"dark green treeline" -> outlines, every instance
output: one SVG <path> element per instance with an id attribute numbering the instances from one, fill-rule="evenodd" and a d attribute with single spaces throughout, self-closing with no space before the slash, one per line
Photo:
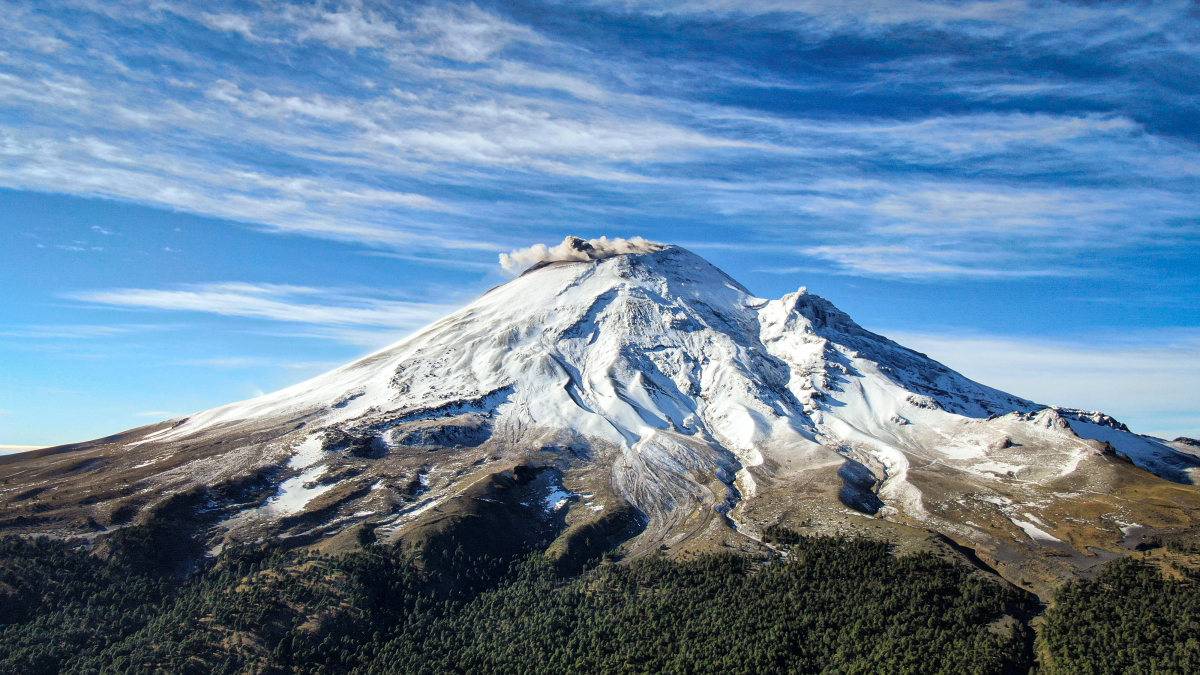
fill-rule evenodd
<path id="1" fill-rule="evenodd" d="M 706 673 L 1028 673 L 1032 666 L 1033 636 L 1026 620 L 1038 609 L 1030 596 L 929 555 L 894 557 L 885 544 L 860 540 L 794 538 L 787 557 L 764 562 L 716 553 L 681 562 L 661 558 L 596 566 L 577 576 L 562 579 L 539 553 L 509 561 L 465 556 L 462 550 L 429 552 L 419 560 L 377 545 L 336 557 L 266 549 L 233 551 L 182 580 L 112 555 L 103 560 L 53 541 L 0 540 L 0 672 L 365 673 Z M 1197 592 L 1190 581 L 1165 581 L 1154 571 L 1127 562 L 1110 568 L 1099 580 L 1070 586 L 1049 613 L 1041 643 L 1057 672 L 1104 672 L 1117 663 L 1127 672 L 1187 672 L 1196 665 Z M 1131 630 L 1138 640 L 1158 640 L 1165 646 L 1151 653 L 1121 651 Z M 1130 586 L 1137 588 L 1139 601 L 1128 600 Z"/>

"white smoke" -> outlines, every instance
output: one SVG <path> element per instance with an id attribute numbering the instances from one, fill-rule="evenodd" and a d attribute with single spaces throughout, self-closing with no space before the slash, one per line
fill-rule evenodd
<path id="1" fill-rule="evenodd" d="M 664 249 L 667 245 L 647 240 L 641 237 L 611 239 L 604 237 L 588 240 L 568 235 L 559 245 L 551 247 L 541 244 L 500 254 L 499 259 L 501 266 L 510 273 L 517 274 L 535 265 L 545 262 L 598 260 L 618 255 L 655 252 Z"/>

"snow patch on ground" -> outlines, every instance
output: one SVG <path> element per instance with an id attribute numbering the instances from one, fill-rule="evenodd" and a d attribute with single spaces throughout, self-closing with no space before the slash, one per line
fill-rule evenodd
<path id="1" fill-rule="evenodd" d="M 296 447 L 296 452 L 289 460 L 287 466 L 292 469 L 303 470 L 307 469 L 321 459 L 323 452 L 322 448 L 323 442 L 323 434 L 315 434 L 307 438 Z"/>
<path id="2" fill-rule="evenodd" d="M 127 449 L 139 446 L 143 444 L 156 441 L 161 439 L 170 433 L 174 428 L 170 427 L 153 433 L 146 436 L 141 440 L 126 444 Z"/>
<path id="3" fill-rule="evenodd" d="M 1127 537 L 1134 531 L 1139 528 L 1143 527 L 1140 523 L 1124 523 L 1120 521 L 1117 521 L 1123 536 Z"/>
<path id="4" fill-rule="evenodd" d="M 277 495 L 273 497 L 261 508 L 264 515 L 272 517 L 280 517 L 300 512 L 314 499 L 333 488 L 336 484 L 323 485 L 315 483 L 325 471 L 325 466 L 309 469 L 294 477 L 283 482 L 280 486 Z"/>
<path id="5" fill-rule="evenodd" d="M 594 493 L 579 493 L 579 497 L 582 501 L 582 503 L 593 511 L 598 512 L 602 511 L 604 508 L 604 504 L 595 504 L 593 501 L 594 497 Z"/>
<path id="6" fill-rule="evenodd" d="M 562 487 L 554 486 L 542 501 L 544 508 L 548 511 L 555 512 L 563 508 L 573 499 L 577 499 L 579 495 L 569 491 Z"/>
<path id="7" fill-rule="evenodd" d="M 161 455 L 159 456 L 133 466 L 132 469 L 142 468 L 146 467 L 161 461 L 169 455 Z"/>
<path id="8" fill-rule="evenodd" d="M 402 513 L 400 520 L 405 521 L 410 520 L 422 514 L 438 505 L 448 497 L 444 496 L 429 501 L 426 503 L 412 510 Z"/>
<path id="9" fill-rule="evenodd" d="M 1015 476 L 1028 469 L 1030 465 L 1023 465 L 1011 464 L 998 461 L 987 461 L 974 464 L 970 468 L 973 472 L 984 475 L 1001 476 Z"/>
<path id="10" fill-rule="evenodd" d="M 1032 539 L 1043 542 L 1056 543 L 1063 543 L 1061 540 L 1046 532 L 1033 523 L 1009 516 L 1009 520 L 1020 528 Z M 1022 514 L 1026 517 L 1031 517 L 1030 514 Z"/>
<path id="11" fill-rule="evenodd" d="M 322 457 L 322 436 L 318 434 L 307 438 L 296 447 L 296 452 L 287 463 L 287 467 L 292 470 L 301 470 L 301 473 L 284 481 L 279 485 L 277 493 L 260 506 L 243 512 L 231 520 L 263 518 L 276 519 L 303 511 L 310 502 L 335 487 L 337 483 L 325 484 L 316 483 L 327 470 L 327 466 L 314 466 Z"/>

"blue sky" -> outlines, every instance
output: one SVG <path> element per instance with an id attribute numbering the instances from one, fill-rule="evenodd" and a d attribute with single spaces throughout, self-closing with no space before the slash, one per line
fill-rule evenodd
<path id="1" fill-rule="evenodd" d="M 0 445 L 42 445 L 87 439 L 236 400 L 296 382 L 389 343 L 506 279 L 497 254 L 565 236 L 640 236 L 689 246 L 767 298 L 805 286 L 833 300 L 864 325 L 924 351 L 979 380 L 1046 403 L 1103 409 L 1147 434 L 1200 436 L 1200 15 L 1192 3 L 725 1 L 636 2 L 319 3 L 50 0 L 4 3 L 0 50 Z"/>

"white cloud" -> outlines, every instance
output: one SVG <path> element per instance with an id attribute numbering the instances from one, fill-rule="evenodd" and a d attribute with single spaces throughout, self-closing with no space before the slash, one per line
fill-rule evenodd
<path id="1" fill-rule="evenodd" d="M 0 338 L 11 338 L 36 340 L 59 339 L 84 339 L 109 337 L 142 330 L 153 330 L 160 327 L 148 325 L 26 325 L 0 329 Z"/>
<path id="2" fill-rule="evenodd" d="M 199 21 L 212 30 L 220 32 L 230 32 L 239 34 L 248 39 L 256 39 L 250 18 L 242 14 L 230 13 L 215 13 L 201 12 L 196 17 Z"/>
<path id="3" fill-rule="evenodd" d="M 892 193 L 874 202 L 868 208 L 902 224 L 889 230 L 929 231 L 930 225 L 946 227 L 1012 231 L 1031 228 L 1047 228 L 1062 222 L 1064 216 L 1072 219 L 1089 218 L 1104 210 L 1106 205 L 1084 199 L 1082 194 L 1073 194 L 1069 191 L 1003 190 L 941 186 L 941 188 L 902 193 Z"/>
<path id="4" fill-rule="evenodd" d="M 1104 411 L 1128 424 L 1134 431 L 1168 437 L 1200 435 L 1200 419 L 1194 403 L 1200 399 L 1200 335 L 1184 335 L 1172 340 L 1161 335 L 1123 335 L 1117 343 L 1055 341 L 997 336 L 884 331 L 889 337 L 906 346 L 918 350 L 973 379 L 993 387 L 1046 404 Z"/>
<path id="5" fill-rule="evenodd" d="M 334 46 L 346 48 L 363 48 L 378 47 L 389 41 L 400 39 L 401 34 L 396 25 L 379 14 L 369 9 L 364 9 L 361 2 L 352 2 L 339 9 L 331 11 L 319 10 L 309 15 L 296 16 L 294 20 L 305 25 L 298 36 L 303 40 L 319 40 Z"/>
<path id="6" fill-rule="evenodd" d="M 808 247 L 800 250 L 804 254 L 834 263 L 840 272 L 852 274 L 885 277 L 918 279 L 951 277 L 985 279 L 1004 279 L 1038 277 L 1071 276 L 1081 274 L 1079 270 L 1060 268 L 1012 268 L 1008 266 L 1008 260 L 998 254 L 993 258 L 956 249 L 944 250 L 919 249 L 903 245 L 865 246 L 851 244 Z M 789 274 L 807 270 L 807 267 L 764 270 L 774 273 Z"/>
<path id="7" fill-rule="evenodd" d="M 239 370 L 250 368 L 278 368 L 290 370 L 325 372 L 344 365 L 344 362 L 325 361 L 299 361 L 259 357 L 241 357 L 231 356 L 189 360 L 184 362 L 183 365 L 196 366 L 207 368 Z"/>
<path id="8" fill-rule="evenodd" d="M 581 100 L 601 102 L 608 100 L 611 96 L 605 89 L 582 78 L 566 74 L 535 69 L 519 64 L 504 62 L 497 69 L 484 71 L 484 76 L 497 84 L 546 89 L 559 90 L 570 94 Z"/>
<path id="9" fill-rule="evenodd" d="M 220 80 L 207 90 L 208 96 L 247 117 L 266 122 L 304 124 L 308 119 L 347 125 L 354 128 L 333 139 L 330 128 L 310 128 L 307 143 L 315 146 L 327 160 L 335 147 L 344 158 L 348 153 L 363 161 L 384 162 L 375 169 L 385 169 L 401 157 L 413 162 L 412 170 L 449 161 L 490 165 L 521 165 L 543 169 L 551 165 L 537 163 L 546 159 L 648 162 L 658 159 L 673 151 L 735 148 L 781 152 L 783 148 L 715 136 L 652 120 L 631 120 L 596 109 L 586 109 L 564 103 L 524 98 L 499 93 L 483 96 L 445 95 L 437 100 L 420 103 L 391 95 L 379 95 L 367 100 L 337 99 L 325 96 L 276 95 L 259 90 L 246 91 L 228 80 Z M 439 69 L 421 73 L 431 78 L 479 81 L 565 91 L 587 101 L 607 96 L 602 89 L 575 77 L 504 63 L 499 68 L 467 71 Z M 293 152 L 304 151 L 293 136 L 279 136 L 278 141 Z M 256 142 L 275 141 L 273 127 L 256 136 Z"/>
<path id="10" fill-rule="evenodd" d="M 325 326 L 368 326 L 413 329 L 442 317 L 455 307 L 436 303 L 411 302 L 349 296 L 329 290 L 283 285 L 233 282 L 229 283 L 199 285 L 173 290 L 132 288 L 74 293 L 69 298 L 89 303 L 129 308 L 197 312 L 256 319 Z"/>
<path id="11" fill-rule="evenodd" d="M 505 21 L 496 16 L 483 11 L 473 4 L 462 6 L 437 4 L 424 7 L 413 19 L 417 34 L 425 40 L 423 50 L 431 54 L 462 62 L 473 63 L 487 61 L 512 42 L 524 42 L 534 44 L 543 44 L 547 42 L 531 29 Z"/>
<path id="12" fill-rule="evenodd" d="M 37 113 L 31 119 L 69 118 L 87 133 L 64 133 L 56 127 L 0 129 L 0 186 L 131 200 L 312 235 L 382 244 L 454 249 L 458 242 L 491 245 L 475 231 L 467 235 L 468 226 L 439 225 L 437 237 L 420 231 L 433 229 L 387 211 L 394 209 L 463 214 L 465 208 L 410 190 L 382 188 L 381 183 L 409 184 L 415 178 L 460 184 L 472 170 L 517 168 L 603 180 L 640 179 L 637 175 L 608 168 L 609 163 L 645 163 L 721 149 L 760 150 L 754 143 L 718 137 L 648 118 L 634 119 L 575 103 L 479 93 L 473 81 L 499 87 L 524 86 L 566 92 L 587 101 L 605 96 L 602 90 L 574 76 L 505 63 L 456 80 L 464 85 L 436 98 L 400 96 L 388 90 L 360 96 L 333 96 L 302 85 L 247 86 L 224 77 L 198 87 L 207 95 L 202 104 L 182 105 L 173 97 L 194 95 L 172 86 L 149 93 L 124 80 L 109 86 L 65 74 L 52 79 L 0 74 L 0 95 Z M 248 157 L 261 154 L 291 158 L 304 175 L 287 175 L 270 162 L 258 164 Z M 216 147 L 240 148 L 239 162 L 211 151 Z M 416 75 L 438 82 L 437 70 L 417 69 Z M 128 124 L 140 127 L 130 135 Z"/>
<path id="13" fill-rule="evenodd" d="M 582 101 L 605 102 L 613 98 L 613 94 L 602 87 L 583 77 L 568 73 L 530 67 L 524 64 L 507 61 L 494 61 L 488 62 L 494 67 L 478 68 L 429 68 L 425 72 L 428 76 L 448 80 L 469 80 L 492 85 L 497 91 L 502 93 L 513 87 L 561 91 L 569 94 Z"/>
<path id="14" fill-rule="evenodd" d="M 447 109 L 433 111 L 429 123 L 406 129 L 380 131 L 368 137 L 394 151 L 414 155 L 424 161 L 454 161 L 487 165 L 546 166 L 536 162 L 543 159 L 568 158 L 578 161 L 596 160 L 604 162 L 647 162 L 662 158 L 668 152 L 730 148 L 758 150 L 778 150 L 760 144 L 717 137 L 662 122 L 628 120 L 593 112 L 586 118 L 572 117 L 553 107 L 512 100 L 490 99 L 459 104 Z"/>
<path id="15" fill-rule="evenodd" d="M 359 251 L 359 255 L 408 261 L 433 266 L 458 269 L 481 270 L 494 270 L 494 263 L 477 260 L 465 259 L 462 255 L 448 256 L 425 256 L 391 252 L 387 251 L 372 251 Z"/>
<path id="16" fill-rule="evenodd" d="M 1030 175 L 1077 170 L 1121 181 L 1133 176 L 1181 178 L 1193 175 L 1189 169 L 1172 173 L 1166 165 L 1146 165 L 1142 157 L 1166 157 L 1176 164 L 1194 159 L 1198 148 L 1186 141 L 1155 135 L 1126 115 L 1061 113 L 981 112 L 931 116 L 914 119 L 824 120 L 719 110 L 714 116 L 772 139 L 773 145 L 790 148 L 798 156 L 841 162 L 898 162 L 916 167 L 957 168 L 960 174 L 972 174 L 984 170 L 993 174 Z M 913 87 L 915 82 L 886 80 L 872 84 L 865 93 L 877 88 L 886 92 Z M 905 78 L 931 78 L 931 74 L 901 70 Z M 1074 88 L 1065 95 L 1083 98 L 1098 98 Z M 938 74 L 955 86 L 954 75 Z"/>
<path id="17" fill-rule="evenodd" d="M 1151 251 L 1187 244 L 1195 229 L 1185 225 L 1192 209 L 1187 194 L 1138 185 L 1101 187 L 1002 182 L 948 178 L 942 181 L 903 179 L 890 181 L 823 178 L 808 182 L 710 185 L 705 196 L 715 211 L 741 218 L 754 216 L 767 224 L 759 229 L 765 236 L 781 237 L 797 222 L 820 223 L 809 238 L 812 244 L 774 246 L 776 253 L 790 253 L 831 262 L 840 273 L 880 277 L 1001 279 L 1090 275 L 1099 272 L 1088 253 L 1129 249 Z M 775 265 L 773 271 L 786 272 L 805 265 Z"/>
<path id="18" fill-rule="evenodd" d="M 951 2 L 900 0 L 865 0 L 845 1 L 821 0 L 760 0 L 751 3 L 729 0 L 599 0 L 596 4 L 643 10 L 651 13 L 676 14 L 739 15 L 794 14 L 823 19 L 839 27 L 888 26 L 918 23 L 942 25 L 955 22 L 993 22 L 1011 19 L 1018 12 L 1029 7 L 1028 3 L 1017 0 L 983 0 L 968 2 Z"/>
<path id="19" fill-rule="evenodd" d="M 751 2 L 736 0 L 592 0 L 595 4 L 656 15 L 667 14 L 708 17 L 725 16 L 776 16 L 776 26 L 823 35 L 838 32 L 875 35 L 902 27 L 929 27 L 973 36 L 1037 39 L 1046 47 L 1096 47 L 1122 40 L 1139 40 L 1154 35 L 1170 35 L 1170 29 L 1187 20 L 1194 7 L 1186 0 L 1171 0 L 1132 6 L 1029 0 L 974 0 L 963 2 L 936 0 L 758 0 Z M 1195 51 L 1195 46 L 1172 36 L 1166 43 L 1180 52 Z"/>
<path id="20" fill-rule="evenodd" d="M 307 340 L 332 341 L 363 348 L 372 352 L 395 343 L 420 325 L 390 329 L 381 328 L 373 329 L 334 327 L 308 325 L 298 329 L 293 328 L 286 331 L 272 331 L 268 330 L 254 331 L 258 335 L 280 338 Z"/>
<path id="21" fill-rule="evenodd" d="M 417 227 L 407 227 L 396 217 L 384 217 L 378 207 L 396 207 L 421 211 L 455 212 L 455 207 L 423 195 L 344 183 L 332 178 L 320 182 L 306 177 L 277 176 L 231 167 L 209 166 L 197 157 L 175 157 L 147 152 L 135 160 L 106 143 L 76 138 L 59 140 L 30 138 L 0 131 L 0 164 L 0 184 L 11 188 L 127 199 L 240 221 L 267 225 L 280 230 L 347 240 L 413 246 L 422 244 L 438 248 L 459 248 L 452 236 L 421 235 Z M 74 244 L 76 250 L 87 250 L 86 245 Z M 485 246 L 478 239 L 468 246 Z"/>
<path id="22" fill-rule="evenodd" d="M 260 90 L 245 93 L 233 82 L 222 79 L 214 83 L 206 92 L 210 98 L 233 106 L 239 111 L 251 117 L 280 118 L 299 116 L 327 122 L 347 123 L 356 124 L 369 121 L 364 112 L 347 103 L 332 100 L 319 94 L 308 96 L 276 96 Z"/>

